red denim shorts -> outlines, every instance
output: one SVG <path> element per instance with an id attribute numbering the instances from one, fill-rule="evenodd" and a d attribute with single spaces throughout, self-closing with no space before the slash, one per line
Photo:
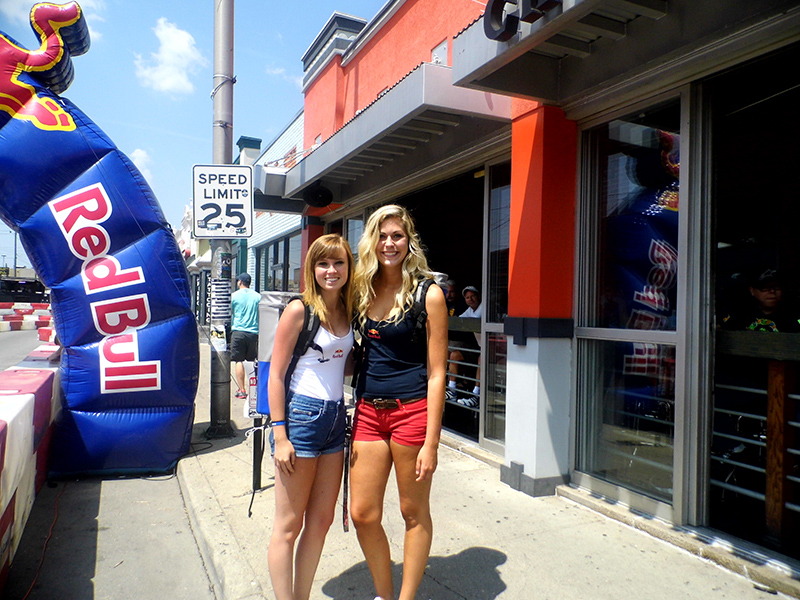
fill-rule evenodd
<path id="1" fill-rule="evenodd" d="M 387 409 L 378 409 L 361 399 L 357 404 L 355 412 L 352 434 L 353 441 L 373 441 L 390 440 L 405 446 L 422 446 L 426 440 L 427 422 L 427 399 L 423 398 L 414 402 L 402 404 L 397 408 Z"/>

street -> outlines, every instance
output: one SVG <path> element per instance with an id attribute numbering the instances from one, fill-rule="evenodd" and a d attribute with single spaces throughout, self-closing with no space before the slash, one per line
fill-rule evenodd
<path id="1" fill-rule="evenodd" d="M 179 483 L 174 474 L 159 477 L 127 478 L 121 477 L 95 478 L 50 482 L 43 487 L 35 502 L 10 571 L 3 598 L 35 600 L 161 600 L 165 598 L 200 600 L 215 600 L 206 570 L 189 523 Z M 17 364 L 32 350 L 40 345 L 36 331 L 0 332 L 0 366 L 4 369 Z"/>
<path id="2" fill-rule="evenodd" d="M 4 370 L 19 363 L 22 360 L 33 350 L 43 343 L 38 338 L 38 331 L 34 330 L 19 330 L 19 331 L 0 332 L 0 371 Z"/>

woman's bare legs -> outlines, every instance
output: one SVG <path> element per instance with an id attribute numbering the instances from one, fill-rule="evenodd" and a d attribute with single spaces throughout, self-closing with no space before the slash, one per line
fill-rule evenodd
<path id="1" fill-rule="evenodd" d="M 358 539 L 370 570 L 377 595 L 386 600 L 392 600 L 394 596 L 391 568 L 391 557 L 389 543 L 382 525 L 383 507 L 386 486 L 392 463 L 392 454 L 388 441 L 354 441 L 350 475 L 351 516 L 357 533 Z"/>
<path id="2" fill-rule="evenodd" d="M 303 600 L 308 598 L 316 569 L 327 532 L 332 521 L 343 464 L 343 452 L 314 458 L 296 458 L 293 474 L 288 475 L 277 469 L 275 476 L 275 489 L 276 507 L 274 524 L 268 552 L 268 562 L 273 589 L 277 600 Z M 294 544 L 299 535 L 301 537 L 295 560 Z M 297 566 L 296 578 L 293 567 L 296 562 Z"/>
<path id="3" fill-rule="evenodd" d="M 321 455 L 317 460 L 316 474 L 310 493 L 305 513 L 304 527 L 298 541 L 295 559 L 294 600 L 307 600 L 310 595 L 314 578 L 323 548 L 326 536 L 334 519 L 336 503 L 341 483 L 343 468 L 344 452 Z"/>
<path id="4" fill-rule="evenodd" d="M 399 600 L 413 600 L 423 577 L 429 556 L 432 541 L 433 529 L 430 507 L 430 494 L 432 479 L 417 482 L 416 467 L 417 456 L 421 447 L 417 446 L 406 446 L 391 442 L 391 451 L 395 467 L 401 510 L 405 523 L 403 578 Z"/>

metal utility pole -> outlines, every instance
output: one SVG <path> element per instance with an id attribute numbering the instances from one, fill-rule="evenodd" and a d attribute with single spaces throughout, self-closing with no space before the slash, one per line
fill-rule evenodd
<path id="1" fill-rule="evenodd" d="M 230 388 L 231 374 L 227 335 L 231 320 L 231 295 L 233 281 L 231 239 L 211 239 L 212 258 L 211 271 L 211 342 L 210 425 L 206 433 L 208 438 L 233 437 L 233 430 L 230 424 Z M 213 101 L 213 164 L 232 164 L 233 118 L 234 50 L 233 46 L 234 0 L 214 0 L 214 68 L 212 97 Z"/>

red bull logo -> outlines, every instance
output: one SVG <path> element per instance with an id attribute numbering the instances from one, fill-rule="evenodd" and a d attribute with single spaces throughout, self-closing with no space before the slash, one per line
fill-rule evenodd
<path id="1" fill-rule="evenodd" d="M 367 330 L 367 336 L 373 339 L 380 339 L 380 334 L 378 330 L 373 328 L 371 328 Z"/>
<path id="2" fill-rule="evenodd" d="M 38 50 L 28 51 L 0 33 L 0 109 L 17 119 L 28 121 L 38 128 L 44 130 L 73 131 L 76 127 L 74 120 L 59 104 L 54 98 L 40 96 L 34 87 L 20 79 L 21 73 L 29 73 L 33 77 L 46 75 L 49 82 L 54 91 L 60 92 L 68 86 L 72 78 L 72 71 L 68 63 L 70 55 L 79 55 L 88 51 L 88 34 L 84 33 L 87 28 L 80 6 L 75 2 L 59 5 L 44 3 L 35 5 L 31 13 L 31 24 L 42 42 Z M 69 38 L 81 40 L 76 44 L 70 44 L 65 57 L 66 44 L 61 30 L 74 34 Z"/>
<path id="3" fill-rule="evenodd" d="M 340 359 L 344 357 L 344 353 L 342 349 L 338 349 L 334 352 L 333 357 L 335 359 Z"/>
<path id="4" fill-rule="evenodd" d="M 0 33 L 0 183 L 0 214 L 18 233 L 39 276 L 52 290 L 53 313 L 61 316 L 55 325 L 67 358 L 60 367 L 61 407 L 47 471 L 59 473 L 160 471 L 170 469 L 189 449 L 198 371 L 197 326 L 191 307 L 189 283 L 181 255 L 154 197 L 136 169 L 105 134 L 73 104 L 59 97 L 75 77 L 71 57 L 85 53 L 90 45 L 85 16 L 75 1 L 60 5 L 44 2 L 34 5 L 30 16 L 38 47 L 29 52 L 5 34 Z"/>

